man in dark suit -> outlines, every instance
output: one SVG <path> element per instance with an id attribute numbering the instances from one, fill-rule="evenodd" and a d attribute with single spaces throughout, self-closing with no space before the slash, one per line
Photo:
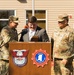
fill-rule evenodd
<path id="1" fill-rule="evenodd" d="M 35 41 L 42 42 L 48 42 L 49 40 L 49 38 L 47 34 L 45 29 L 40 28 L 37 24 L 37 18 L 34 16 L 33 16 L 29 18 L 28 21 L 28 27 L 22 31 L 21 38 L 20 36 L 20 41 L 25 42 Z"/>

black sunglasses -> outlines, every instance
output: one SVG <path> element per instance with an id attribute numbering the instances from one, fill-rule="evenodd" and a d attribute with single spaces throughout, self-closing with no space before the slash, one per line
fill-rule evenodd
<path id="1" fill-rule="evenodd" d="M 66 22 L 64 21 L 58 21 L 58 23 L 62 23 L 62 24 Z"/>
<path id="2" fill-rule="evenodd" d="M 14 23 L 17 25 L 18 25 L 18 23 Z"/>

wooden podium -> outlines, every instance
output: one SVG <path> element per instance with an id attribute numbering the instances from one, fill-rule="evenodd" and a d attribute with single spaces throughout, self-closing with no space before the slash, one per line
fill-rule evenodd
<path id="1" fill-rule="evenodd" d="M 44 42 L 27 42 L 29 43 L 25 42 L 27 43 L 23 42 L 13 42 L 9 43 L 10 54 L 10 56 L 9 60 L 10 58 L 9 63 L 9 75 L 51 75 L 51 43 L 47 42 L 46 43 Z M 28 60 L 26 65 L 24 66 L 20 67 L 14 64 L 13 59 L 13 57 L 11 53 L 13 50 L 23 50 L 24 49 L 29 51 L 27 58 L 27 60 Z M 47 62 L 43 67 L 41 66 L 38 67 L 36 63 L 35 65 L 33 59 L 32 61 L 33 56 L 36 52 L 36 51 L 40 50 L 41 50 L 48 54 L 50 55 L 48 55 L 49 61 L 47 61 Z"/>

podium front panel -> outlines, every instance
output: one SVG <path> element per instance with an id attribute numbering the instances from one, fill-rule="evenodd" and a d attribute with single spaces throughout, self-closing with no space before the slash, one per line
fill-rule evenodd
<path id="1" fill-rule="evenodd" d="M 37 43 L 33 42 L 26 43 L 22 42 L 12 42 L 10 43 L 9 44 L 10 53 L 9 64 L 9 75 L 51 75 L 51 43 L 47 42 L 48 43 L 42 42 L 35 42 Z M 24 50 L 22 49 L 30 51 L 29 52 L 27 58 L 27 64 L 25 66 L 21 66 L 15 65 L 15 63 L 13 61 L 13 57 L 11 53 L 11 51 L 16 50 Z M 35 65 L 32 59 L 33 55 L 34 52 L 35 54 L 35 51 L 41 50 L 39 49 L 46 51 L 47 54 L 49 54 L 48 59 L 49 57 L 49 61 L 42 67 L 42 66 L 37 67 L 39 66 L 36 64 Z"/>

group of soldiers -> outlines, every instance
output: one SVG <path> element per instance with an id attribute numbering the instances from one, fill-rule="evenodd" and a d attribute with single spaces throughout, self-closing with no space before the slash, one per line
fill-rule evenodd
<path id="1" fill-rule="evenodd" d="M 58 28 L 56 29 L 52 35 L 51 40 L 49 40 L 49 38 L 45 29 L 40 28 L 37 24 L 37 18 L 34 16 L 30 17 L 28 20 L 28 25 L 26 26 L 29 26 L 25 29 L 21 31 L 23 31 L 21 34 L 20 40 L 19 41 L 26 42 L 32 42 L 31 38 L 36 35 L 37 37 L 38 35 L 38 40 L 36 41 L 41 42 L 51 42 L 51 53 L 52 57 L 51 58 L 53 59 L 54 63 L 54 71 L 55 75 L 73 75 L 73 67 L 72 62 L 74 58 L 74 29 L 69 26 L 68 21 L 69 23 L 69 18 L 67 14 L 62 14 L 58 16 Z M 15 16 L 10 16 L 9 19 L 9 21 L 8 25 L 1 30 L 0 43 L 0 75 L 10 75 L 8 74 L 9 64 L 9 42 L 14 42 L 18 41 L 18 33 L 17 32 L 16 27 L 17 27 L 19 22 L 19 18 Z M 31 33 L 30 35 L 31 31 L 33 31 L 32 35 Z"/>

